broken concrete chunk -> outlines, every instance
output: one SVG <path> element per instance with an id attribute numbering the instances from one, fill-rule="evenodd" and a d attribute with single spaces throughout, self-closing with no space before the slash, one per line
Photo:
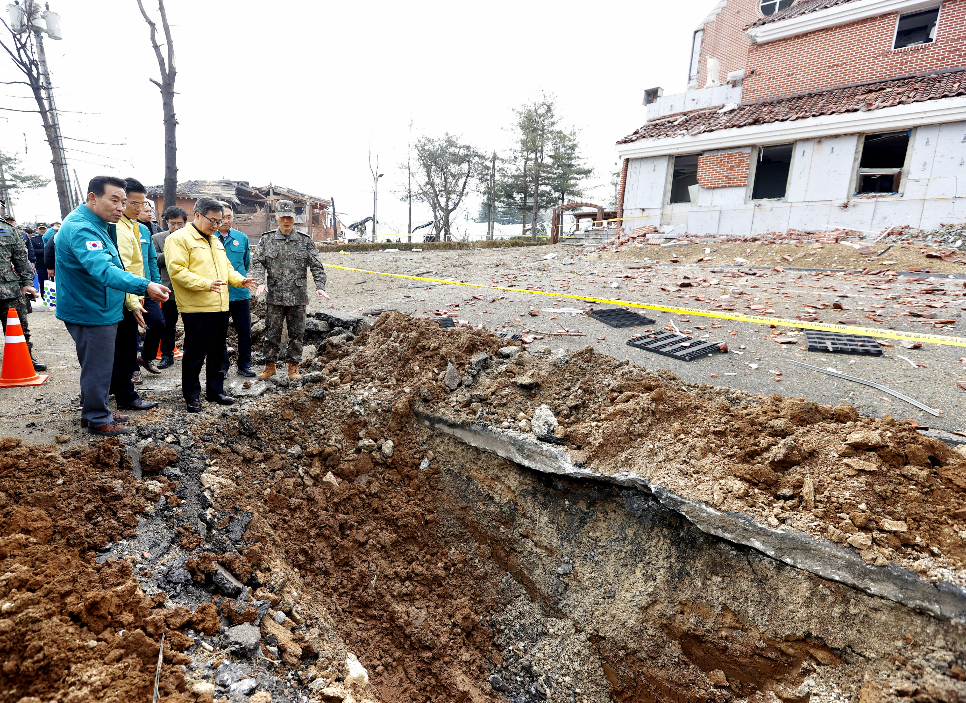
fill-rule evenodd
<path id="1" fill-rule="evenodd" d="M 845 442 L 849 446 L 860 449 L 871 449 L 880 448 L 886 446 L 887 441 L 880 432 L 870 431 L 858 431 L 849 434 Z"/>
<path id="2" fill-rule="evenodd" d="M 388 459 L 392 457 L 394 453 L 394 443 L 390 440 L 386 440 L 382 445 L 380 450 L 383 456 Z"/>
<path id="3" fill-rule="evenodd" d="M 883 531 L 895 533 L 902 533 L 907 532 L 908 528 L 906 523 L 903 521 L 897 521 L 886 519 L 879 520 L 879 525 Z"/>
<path id="4" fill-rule="evenodd" d="M 338 488 L 340 485 L 339 481 L 330 471 L 325 474 L 322 480 L 323 483 L 327 483 L 333 486 Z"/>
<path id="5" fill-rule="evenodd" d="M 799 464 L 805 459 L 805 452 L 794 440 L 786 439 L 773 449 L 769 457 L 769 462 L 772 467 L 781 468 L 790 468 Z"/>
<path id="6" fill-rule="evenodd" d="M 568 563 L 564 563 L 555 570 L 558 575 L 567 575 L 572 574 L 574 570 L 572 564 Z"/>
<path id="7" fill-rule="evenodd" d="M 347 654 L 346 661 L 347 674 L 344 682 L 349 685 L 364 685 L 369 683 L 369 676 L 367 671 L 359 661 L 352 652 Z"/>
<path id="8" fill-rule="evenodd" d="M 484 370 L 487 366 L 491 358 L 490 355 L 484 352 L 480 352 L 472 357 L 470 362 L 472 370 L 479 371 Z"/>
<path id="9" fill-rule="evenodd" d="M 239 647 L 249 654 L 255 653 L 261 640 L 261 634 L 259 628 L 249 623 L 245 623 L 232 627 L 227 630 L 227 636 L 231 645 Z"/>
<path id="10" fill-rule="evenodd" d="M 522 347 L 518 346 L 506 346 L 508 347 L 503 347 L 498 350 L 499 355 L 503 358 L 509 359 L 514 357 L 522 351 Z"/>
<path id="11" fill-rule="evenodd" d="M 558 425 L 558 421 L 551 410 L 546 404 L 542 404 L 536 410 L 531 420 L 532 431 L 537 435 L 544 435 L 553 434 Z"/>
<path id="12" fill-rule="evenodd" d="M 869 549 L 872 544 L 872 539 L 870 535 L 862 533 L 855 533 L 846 540 L 846 543 L 855 548 L 861 550 Z"/>
<path id="13" fill-rule="evenodd" d="M 443 382 L 450 391 L 455 391 L 460 386 L 462 379 L 456 367 L 449 361 L 443 378 Z"/>
<path id="14" fill-rule="evenodd" d="M 236 597 L 243 591 L 244 587 L 232 574 L 219 564 L 217 564 L 215 572 L 212 577 L 214 583 L 224 594 L 232 598 Z"/>

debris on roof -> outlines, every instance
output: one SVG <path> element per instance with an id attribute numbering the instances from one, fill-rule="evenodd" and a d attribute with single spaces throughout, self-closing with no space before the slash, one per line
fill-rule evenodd
<path id="1" fill-rule="evenodd" d="M 844 113 L 870 111 L 893 106 L 966 95 L 966 69 L 933 74 L 909 77 L 808 93 L 801 95 L 739 105 L 737 109 L 722 113 L 718 107 L 704 108 L 669 115 L 653 120 L 618 142 L 625 144 L 647 139 L 657 139 L 688 135 L 692 136 L 713 131 Z"/>
<path id="2" fill-rule="evenodd" d="M 748 29 L 759 26 L 812 13 L 850 2 L 854 2 L 856 0 L 802 0 L 804 1 L 794 3 L 790 6 L 771 15 L 763 17 L 752 23 L 745 28 Z"/>

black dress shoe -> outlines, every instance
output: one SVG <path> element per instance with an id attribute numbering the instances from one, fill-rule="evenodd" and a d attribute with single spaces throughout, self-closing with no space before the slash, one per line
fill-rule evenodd
<path id="1" fill-rule="evenodd" d="M 225 394 L 218 394 L 216 395 L 206 395 L 207 399 L 212 402 L 216 402 L 221 405 L 232 405 L 237 401 L 232 397 Z"/>
<path id="2" fill-rule="evenodd" d="M 159 370 L 167 368 L 173 365 L 174 362 L 173 357 L 163 356 L 161 360 L 157 363 L 157 367 Z"/>
<path id="3" fill-rule="evenodd" d="M 187 411 L 190 413 L 198 413 L 202 411 L 202 406 L 200 400 L 198 400 L 193 402 L 189 401 L 186 402 Z"/>
<path id="4" fill-rule="evenodd" d="M 252 370 L 250 364 L 246 364 L 242 366 L 239 366 L 237 371 L 238 375 L 245 377 L 255 377 L 256 373 Z"/>
<path id="5" fill-rule="evenodd" d="M 47 370 L 47 366 L 44 364 L 37 362 L 33 362 L 33 367 L 36 372 L 42 372 Z"/>
<path id="6" fill-rule="evenodd" d="M 118 404 L 118 409 L 131 410 L 147 410 L 157 406 L 159 402 L 153 401 L 147 401 L 139 398 L 128 404 Z"/>

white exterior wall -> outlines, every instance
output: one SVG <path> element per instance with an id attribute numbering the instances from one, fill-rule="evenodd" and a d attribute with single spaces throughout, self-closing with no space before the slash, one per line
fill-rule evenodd
<path id="1" fill-rule="evenodd" d="M 966 121 L 918 127 L 914 129 L 899 194 L 874 197 L 853 195 L 861 141 L 859 134 L 813 138 L 795 142 L 786 197 L 778 200 L 752 200 L 753 172 L 746 187 L 701 189 L 696 203 L 668 205 L 671 156 L 654 156 L 629 160 L 623 212 L 628 229 L 646 224 L 685 225 L 687 234 L 743 236 L 790 229 L 819 230 L 850 228 L 874 233 L 902 224 L 931 230 L 943 223 L 966 222 Z M 748 146 L 718 151 L 746 150 Z"/>

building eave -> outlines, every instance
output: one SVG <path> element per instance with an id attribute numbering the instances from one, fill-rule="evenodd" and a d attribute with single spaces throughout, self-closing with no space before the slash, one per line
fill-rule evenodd
<path id="1" fill-rule="evenodd" d="M 932 124 L 966 121 L 966 97 L 960 96 L 877 109 L 869 111 L 829 115 L 719 130 L 699 134 L 638 141 L 617 145 L 617 153 L 622 158 L 641 158 L 665 155 L 691 154 L 705 151 L 752 145 L 778 144 L 851 133 L 864 133 L 897 130 Z"/>
<path id="2" fill-rule="evenodd" d="M 850 24 L 867 18 L 898 12 L 906 13 L 935 8 L 942 4 L 942 0 L 855 0 L 857 1 L 834 6 L 829 8 L 750 28 L 746 32 L 753 44 L 762 44 L 792 37 L 832 27 Z"/>

